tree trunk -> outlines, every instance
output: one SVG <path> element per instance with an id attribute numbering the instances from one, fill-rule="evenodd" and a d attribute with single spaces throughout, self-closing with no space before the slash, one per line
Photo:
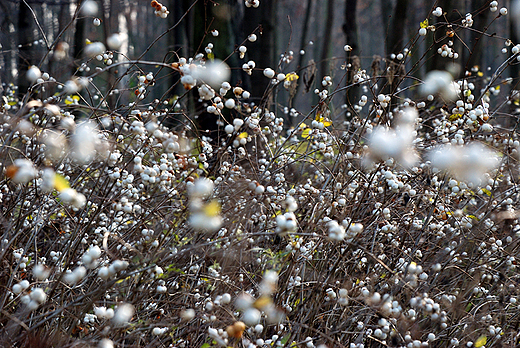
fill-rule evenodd
<path id="1" fill-rule="evenodd" d="M 323 80 L 324 76 L 329 75 L 330 71 L 330 60 L 329 62 L 331 48 L 333 23 L 334 17 L 334 0 L 327 0 L 327 16 L 322 40 L 323 44 L 321 52 L 319 78 L 317 82 L 321 87 L 321 81 Z"/>
<path id="2" fill-rule="evenodd" d="M 258 68 L 270 67 L 276 70 L 275 49 L 276 45 L 275 32 L 275 16 L 277 5 L 277 0 L 270 1 L 261 1 L 259 8 L 245 8 L 244 13 L 244 18 L 242 26 L 242 33 L 244 38 L 251 34 L 260 26 L 260 30 L 255 32 L 258 38 L 256 42 L 247 42 L 247 58 L 256 62 Z M 264 77 L 261 71 L 254 71 L 251 76 L 246 76 L 245 83 L 245 87 L 250 91 L 252 100 L 258 104 L 264 96 L 264 93 L 269 85 L 270 81 Z"/>
<path id="3" fill-rule="evenodd" d="M 49 63 L 51 76 L 55 77 L 58 81 L 65 79 L 64 75 L 67 74 L 70 68 L 70 57 L 67 56 L 67 50 L 63 48 L 64 55 L 59 57 L 52 55 Z M 67 27 L 71 19 L 70 14 L 70 3 L 62 3 L 59 10 L 58 17 L 58 34 L 63 32 Z M 63 47 L 67 41 L 65 32 L 59 39 L 60 44 L 57 44 L 58 47 Z M 64 71 L 64 65 L 68 66 L 67 67 L 67 72 Z"/>
<path id="4" fill-rule="evenodd" d="M 434 70 L 445 70 L 447 63 L 451 62 L 446 58 L 440 56 L 437 52 L 437 46 L 434 46 L 431 52 L 430 58 L 426 61 L 429 66 L 427 70 L 429 71 Z M 452 0 L 439 0 L 438 4 L 443 10 L 449 22 L 452 18 L 451 11 L 453 8 Z M 435 42 L 439 36 L 444 36 L 446 33 L 446 28 L 442 28 L 444 29 L 432 33 L 434 40 L 433 42 Z M 437 22 L 444 22 L 445 20 L 443 16 L 437 19 Z"/>
<path id="5" fill-rule="evenodd" d="M 390 23 L 386 43 L 386 54 L 387 58 L 386 71 L 386 80 L 382 88 L 382 94 L 393 94 L 402 80 L 401 76 L 404 70 L 403 63 L 395 59 L 390 59 L 391 54 L 399 54 L 404 47 L 404 39 L 406 20 L 408 5 L 408 0 L 397 0 L 396 4 L 392 12 L 393 14 Z"/>
<path id="6" fill-rule="evenodd" d="M 75 21 L 74 41 L 73 52 L 73 60 L 77 61 L 81 60 L 83 50 L 85 46 L 85 31 L 87 22 L 87 18 L 80 13 L 78 17 Z M 72 73 L 73 75 L 77 74 L 77 62 L 73 62 Z M 81 6 L 82 2 L 80 0 L 76 6 Z"/>
<path id="7" fill-rule="evenodd" d="M 397 0 L 393 13 L 391 24 L 387 41 L 387 45 L 386 50 L 387 56 L 392 53 L 397 54 L 403 49 L 404 45 L 404 37 L 406 21 L 407 12 L 408 8 L 409 0 Z"/>
<path id="8" fill-rule="evenodd" d="M 345 21 L 342 28 L 346 38 L 346 43 L 352 47 L 352 51 L 346 53 L 346 60 L 349 64 L 347 71 L 346 85 L 351 84 L 354 75 L 357 69 L 357 62 L 360 60 L 355 56 L 359 55 L 358 30 L 357 27 L 357 0 L 346 0 L 344 18 Z M 346 95 L 346 104 L 351 108 L 356 101 L 359 95 L 359 86 L 348 88 Z"/>
<path id="9" fill-rule="evenodd" d="M 306 5 L 306 9 L 303 26 L 300 43 L 300 49 L 305 49 L 305 48 L 307 41 L 307 34 L 309 25 L 310 17 L 313 5 L 313 0 L 307 0 Z M 304 55 L 299 55 L 298 63 L 297 65 L 297 69 L 301 69 L 303 65 L 303 59 Z"/>
<path id="10" fill-rule="evenodd" d="M 109 26 L 105 26 L 104 34 L 105 42 L 107 42 L 107 38 L 111 35 L 119 32 L 119 14 L 121 10 L 120 5 L 120 0 L 110 0 Z M 109 70 L 107 78 L 107 94 L 106 100 L 109 106 L 114 109 L 117 107 L 117 95 L 109 93 L 116 88 L 117 74 L 115 70 Z"/>
<path id="11" fill-rule="evenodd" d="M 18 80 L 19 94 L 25 94 L 30 86 L 30 83 L 26 77 L 29 66 L 35 64 L 35 58 L 34 49 L 32 44 L 35 38 L 33 34 L 33 18 L 28 4 L 20 0 L 19 6 L 18 19 L 18 43 L 19 47 Z"/>
<path id="12" fill-rule="evenodd" d="M 480 34 L 480 31 L 485 31 L 489 22 L 491 13 L 489 10 L 489 0 L 474 0 L 471 4 L 471 13 L 479 13 L 473 17 L 474 22 L 473 24 L 473 28 L 479 31 L 470 31 L 469 34 L 470 38 L 469 39 L 468 46 L 471 51 L 471 53 L 466 61 L 465 70 L 469 70 L 476 65 L 483 67 L 483 54 L 485 47 L 483 42 L 488 38 Z M 518 42 L 513 40 L 514 43 Z"/>
<path id="13" fill-rule="evenodd" d="M 314 4 L 314 0 L 307 0 L 304 20 L 299 49 L 301 50 L 305 50 L 307 43 L 307 33 L 309 28 L 309 24 L 312 10 Z M 298 54 L 298 60 L 296 69 L 297 69 L 299 75 L 303 76 L 306 72 L 306 69 L 303 69 L 304 65 L 304 56 L 307 55 L 307 51 L 305 55 Z M 300 92 L 303 85 L 303 79 L 298 82 L 296 91 L 294 95 L 294 99 L 290 99 L 291 103 L 297 103 L 297 100 L 300 95 L 299 91 Z M 305 87 L 306 91 L 303 92 L 308 93 L 308 88 L 312 88 L 311 87 L 313 83 L 312 81 L 308 86 Z"/>

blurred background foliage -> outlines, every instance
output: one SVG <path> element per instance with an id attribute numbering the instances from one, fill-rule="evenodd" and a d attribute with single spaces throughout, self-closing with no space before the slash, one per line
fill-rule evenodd
<path id="1" fill-rule="evenodd" d="M 194 57 L 210 42 L 214 44 L 213 52 L 216 58 L 226 60 L 233 70 L 231 84 L 240 85 L 251 92 L 253 102 L 260 102 L 268 83 L 261 72 L 267 66 L 279 71 L 311 74 L 310 65 L 318 68 L 313 84 L 304 90 L 301 79 L 295 96 L 282 95 L 277 102 L 290 106 L 298 104 L 300 109 L 311 105 L 317 98 L 304 97 L 304 93 L 311 93 L 323 76 L 331 75 L 338 86 L 345 85 L 352 74 L 345 74 L 345 65 L 350 62 L 352 70 L 365 69 L 372 76 L 382 74 L 392 65 L 391 53 L 397 54 L 416 39 L 420 23 L 429 18 L 430 24 L 447 19 L 460 24 L 466 13 L 472 13 L 475 23 L 472 30 L 461 30 L 453 40 L 455 49 L 460 55 L 457 61 L 462 68 L 460 73 L 477 65 L 483 71 L 496 68 L 503 60 L 504 41 L 495 37 L 511 38 L 516 43 L 509 18 L 497 21 L 489 9 L 489 0 L 445 0 L 426 2 L 403 0 L 263 0 L 258 8 L 246 8 L 243 0 L 174 0 L 162 1 L 171 12 L 167 19 L 158 19 L 148 1 L 112 0 L 95 0 L 98 4 L 97 15 L 83 14 L 78 10 L 84 2 L 80 0 L 0 0 L 0 77 L 2 84 L 0 94 L 5 93 L 7 84 L 19 85 L 19 94 L 23 95 L 29 86 L 24 73 L 30 65 L 36 65 L 59 81 L 65 81 L 73 75 L 81 75 L 78 69 L 85 60 L 82 54 L 87 40 L 105 42 L 112 33 L 123 33 L 128 39 L 119 50 L 116 60 L 133 59 L 162 62 L 174 62 L 180 57 Z M 444 68 L 449 61 L 436 53 L 437 45 L 433 42 L 446 34 L 439 31 L 415 42 L 405 70 L 417 78 L 422 78 L 427 71 Z M 178 75 L 169 71 L 162 71 L 157 78 L 157 85 L 147 99 L 169 98 L 183 93 L 182 89 L 172 87 L 178 80 Z M 107 88 L 129 86 L 128 76 L 121 77 L 124 69 L 115 68 L 99 77 Z M 257 70 L 250 76 L 240 69 L 241 64 L 250 60 L 255 61 Z M 243 61 L 230 53 L 245 41 L 248 50 Z M 445 17 L 434 17 L 430 13 L 435 6 L 443 7 Z M 356 102 L 357 94 L 354 88 L 347 96 L 347 104 Z M 129 101 L 122 96 L 108 100 L 114 104 L 124 104 Z M 247 36 L 254 32 L 258 34 L 257 42 L 247 42 Z M 510 76 L 518 77 L 517 67 L 511 66 Z M 281 55 L 291 56 L 290 63 L 280 61 Z M 99 27 L 91 23 L 96 16 L 102 21 Z M 345 53 L 344 44 L 352 45 L 353 51 Z M 174 28 L 156 42 L 156 38 L 170 28 Z M 213 29 L 220 31 L 218 38 L 211 35 Z M 401 88 L 411 85 L 412 81 L 405 81 Z M 509 7 L 508 0 L 503 5 Z"/>

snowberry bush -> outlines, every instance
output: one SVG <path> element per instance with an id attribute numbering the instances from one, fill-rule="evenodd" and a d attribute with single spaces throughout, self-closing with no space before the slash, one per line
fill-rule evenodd
<path id="1" fill-rule="evenodd" d="M 26 72 L 32 86 L 19 100 L 13 88 L 2 102 L 0 129 L 0 208 L 2 212 L 0 250 L 0 325 L 2 346 L 177 347 L 452 347 L 515 346 L 519 341 L 519 280 L 516 260 L 520 239 L 517 115 L 520 93 L 516 88 L 517 78 L 505 76 L 505 69 L 520 60 L 520 44 L 504 41 L 505 60 L 496 71 L 483 72 L 475 67 L 454 76 L 448 71 L 430 71 L 423 80 L 411 76 L 409 60 L 416 44 L 436 31 L 449 31 L 429 49 L 447 61 L 457 63 L 461 52 L 455 52 L 450 31 L 474 30 L 472 13 L 455 22 L 421 23 L 411 45 L 387 61 L 400 66 L 397 87 L 389 90 L 385 76 L 369 76 L 366 69 L 345 65 L 353 80 L 346 85 L 327 75 L 315 84 L 316 103 L 308 110 L 274 103 L 272 97 L 300 83 L 301 70 L 285 58 L 275 67 L 247 60 L 247 43 L 262 39 L 259 32 L 248 34 L 232 53 L 244 60 L 236 67 L 214 58 L 212 43 L 192 57 L 176 57 L 173 62 L 127 61 L 116 53 L 122 39 L 116 34 L 87 46 L 80 76 L 58 81 L 35 65 Z M 128 103 L 110 109 L 104 90 L 95 84 L 97 74 L 114 68 L 126 69 L 130 84 L 118 93 L 127 93 Z M 186 92 L 170 104 L 147 99 L 159 69 L 174 72 Z M 232 69 L 261 76 L 271 82 L 264 96 L 254 96 L 241 85 L 229 83 Z M 192 116 L 189 96 L 195 96 L 218 128 L 213 138 L 201 135 Z M 168 8 L 153 0 L 157 21 L 169 16 Z M 343 105 L 346 93 L 355 86 L 363 94 Z M 180 127 L 172 128 L 167 121 L 173 114 L 185 116 Z M 262 6 L 261 1 L 245 0 L 246 7 Z M 430 15 L 444 17 L 443 9 L 437 6 Z M 501 21 L 508 13 L 503 7 L 496 14 Z M 493 0 L 489 10 L 495 13 L 499 4 Z"/>

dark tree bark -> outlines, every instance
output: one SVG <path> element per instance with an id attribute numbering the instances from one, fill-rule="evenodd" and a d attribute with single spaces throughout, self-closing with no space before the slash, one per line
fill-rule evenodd
<path id="1" fill-rule="evenodd" d="M 111 0 L 109 10 L 110 11 L 109 16 L 108 26 L 104 26 L 104 36 L 105 42 L 107 42 L 107 38 L 111 35 L 119 32 L 119 12 L 121 11 L 121 7 L 120 0 Z M 108 95 L 106 100 L 110 107 L 117 108 L 117 99 L 116 95 L 108 92 L 116 88 L 118 78 L 115 71 L 108 71 L 107 82 L 107 91 Z"/>
<path id="2" fill-rule="evenodd" d="M 171 34 L 167 36 L 168 57 L 166 58 L 166 62 L 177 62 L 182 50 L 187 44 L 186 32 L 183 25 L 179 25 Z M 167 5 L 170 10 L 170 14 L 167 18 L 167 22 L 168 28 L 173 27 L 180 19 L 183 13 L 182 11 L 183 5 L 181 0 L 169 0 Z M 169 98 L 175 95 L 180 95 L 182 92 L 182 87 L 179 82 L 180 77 L 178 73 L 172 72 L 168 77 L 170 88 L 168 94 Z M 175 123 L 174 119 L 169 118 L 165 121 L 169 126 L 173 126 Z"/>
<path id="3" fill-rule="evenodd" d="M 387 56 L 392 53 L 399 54 L 404 47 L 404 43 L 406 22 L 406 16 L 407 18 L 409 0 L 397 0 L 394 10 L 389 35 L 387 47 Z M 390 92 L 393 94 L 403 79 L 404 69 L 403 62 L 395 61 L 391 63 L 390 70 L 393 76 L 389 82 Z"/>
<path id="4" fill-rule="evenodd" d="M 347 76 L 346 85 L 351 84 L 353 76 L 356 72 L 357 67 L 356 64 L 358 60 L 355 56 L 359 55 L 358 31 L 357 26 L 357 0 L 346 0 L 344 18 L 345 21 L 342 28 L 346 38 L 346 43 L 352 47 L 352 51 L 346 53 L 346 59 L 350 66 L 347 70 Z M 348 89 L 346 95 L 346 102 L 350 107 L 355 102 L 359 94 L 359 87 L 353 87 Z"/>
<path id="5" fill-rule="evenodd" d="M 51 75 L 61 81 L 66 78 L 64 75 L 69 73 L 71 63 L 68 54 L 68 50 L 63 45 L 68 45 L 65 33 L 59 40 L 58 48 L 63 48 L 64 53 L 60 56 L 52 56 L 49 63 Z M 70 12 L 70 4 L 66 3 L 62 3 L 59 10 L 58 17 L 58 34 L 65 31 L 71 19 Z M 64 65 L 68 67 L 65 73 L 64 71 Z"/>
<path id="6" fill-rule="evenodd" d="M 483 52 L 486 50 L 484 45 L 488 38 L 480 33 L 482 31 L 486 31 L 488 23 L 489 24 L 491 12 L 489 10 L 489 6 L 490 0 L 475 0 L 471 2 L 471 12 L 475 14 L 473 18 L 474 22 L 472 27 L 478 31 L 469 31 L 469 38 L 468 47 L 472 50 L 465 64 L 465 70 L 471 69 L 474 65 L 483 66 Z M 467 57 L 467 54 L 463 55 Z"/>
<path id="7" fill-rule="evenodd" d="M 407 18 L 409 0 L 397 0 L 397 2 L 394 9 L 387 40 L 386 52 L 388 56 L 392 53 L 398 54 L 403 49 L 404 45 L 404 38 L 406 22 L 406 16 Z"/>
<path id="8" fill-rule="evenodd" d="M 238 9 L 230 5 L 229 1 L 222 1 L 217 4 L 210 2 L 206 2 L 200 1 L 194 9 L 194 26 L 192 34 L 193 38 L 189 45 L 194 49 L 192 54 L 205 53 L 204 49 L 208 43 L 212 42 L 213 46 L 212 53 L 205 56 L 212 56 L 216 59 L 223 60 L 233 51 L 236 41 L 231 32 L 232 22 Z M 202 135 L 206 135 L 214 139 L 218 138 L 219 132 L 217 123 L 218 117 L 206 111 L 206 103 L 199 103 L 197 94 L 194 89 L 190 94 L 190 102 L 193 106 L 193 114 L 197 118 L 196 123 Z M 234 63 L 226 62 L 234 66 L 241 66 L 234 55 L 230 59 Z M 211 32 L 216 29 L 219 34 L 215 37 Z M 224 111 L 224 116 L 227 117 L 227 111 Z M 218 91 L 218 86 L 212 86 Z M 241 74 L 237 70 L 235 74 Z M 238 39 L 243 40 L 244 38 Z"/>
<path id="9" fill-rule="evenodd" d="M 445 13 L 446 19 L 442 16 L 437 18 L 437 22 L 445 22 L 447 18 L 449 22 L 456 20 L 460 18 L 460 13 L 453 9 L 459 8 L 457 0 L 439 0 L 438 5 L 442 8 L 444 13 Z M 428 66 L 428 71 L 435 70 L 446 70 L 447 65 L 453 61 L 447 58 L 443 57 L 437 53 L 437 46 L 435 46 L 430 55 L 430 57 L 427 62 Z M 453 41 L 455 43 L 454 47 L 455 51 L 460 54 L 462 50 L 462 46 L 460 40 L 457 39 Z M 442 29 L 435 32 L 433 37 L 437 39 L 438 37 L 446 35 L 446 27 L 443 27 Z M 476 15 L 474 19 L 478 19 Z M 489 9 L 486 11 L 489 12 Z"/>
<path id="10" fill-rule="evenodd" d="M 260 26 L 260 30 L 256 32 L 258 38 L 256 42 L 247 42 L 248 51 L 246 56 L 248 60 L 252 60 L 256 62 L 258 68 L 271 67 L 276 70 L 275 49 L 276 51 L 275 26 L 275 14 L 277 6 L 277 0 L 270 1 L 261 1 L 259 8 L 245 8 L 242 29 L 242 33 L 244 38 L 256 30 Z M 246 75 L 245 86 L 251 93 L 252 99 L 258 104 L 263 96 L 266 89 L 269 85 L 269 80 L 264 77 L 261 71 L 254 71 L 250 77 Z"/>
<path id="11" fill-rule="evenodd" d="M 519 38 L 520 38 L 519 34 L 518 29 L 520 26 L 518 24 L 520 23 L 515 23 L 514 21 L 510 21 L 509 28 L 510 37 L 512 42 L 515 43 L 519 42 Z M 518 78 L 520 77 L 520 72 L 519 65 L 517 64 L 513 64 L 509 66 L 510 71 L 510 75 L 514 80 L 515 78 L 513 86 L 514 84 L 515 86 L 518 82 Z M 518 85 L 517 87 L 516 85 L 515 89 L 519 89 Z M 514 106 L 515 108 L 517 107 L 512 104 L 510 105 Z"/>
<path id="12" fill-rule="evenodd" d="M 309 28 L 309 24 L 312 10 L 314 4 L 314 0 L 307 0 L 305 14 L 299 48 L 305 50 L 307 43 L 307 33 Z M 294 95 L 294 99 L 290 99 L 290 106 L 292 106 L 292 103 L 296 103 L 300 94 L 301 89 L 303 85 L 303 77 L 306 73 L 307 69 L 304 69 L 304 55 L 299 54 L 297 65 L 298 74 L 302 76 L 302 80 L 298 83 L 297 88 Z M 304 93 L 308 92 L 314 82 L 311 82 L 305 89 Z"/>
<path id="13" fill-rule="evenodd" d="M 20 94 L 25 94 L 30 85 L 26 75 L 29 66 L 34 65 L 36 59 L 33 46 L 32 44 L 35 38 L 33 33 L 34 23 L 30 8 L 28 4 L 20 0 L 19 6 L 18 19 L 18 43 L 19 47 L 18 68 L 18 85 Z"/>
<path id="14" fill-rule="evenodd" d="M 17 13 L 13 10 L 14 4 L 0 2 L 1 21 L 0 26 L 0 34 L 2 38 L 2 49 L 8 51 L 15 50 L 17 38 L 12 36 L 8 34 L 10 26 L 14 27 L 14 23 L 15 19 L 13 19 L 12 13 Z M 3 78 L 0 78 L 0 98 L 4 95 L 4 90 L 2 85 L 2 81 L 15 81 L 11 67 L 14 64 L 12 55 L 8 54 L 0 54 L 0 65 L 6 68 L 0 70 L 0 76 Z"/>
<path id="15" fill-rule="evenodd" d="M 330 60 L 329 62 L 331 47 L 332 35 L 334 15 L 334 0 L 327 0 L 327 16 L 322 41 L 323 45 L 322 47 L 320 61 L 319 78 L 316 82 L 320 84 L 324 77 L 330 73 Z"/>
<path id="16" fill-rule="evenodd" d="M 79 17 L 75 21 L 74 41 L 73 48 L 73 59 L 78 62 L 82 57 L 82 53 L 85 46 L 85 33 L 87 22 L 87 18 L 80 13 Z M 76 62 L 74 62 L 72 69 L 72 74 L 77 74 L 77 69 Z M 81 0 L 78 4 L 78 6 L 81 6 Z M 105 14 L 104 13 L 103 9 L 100 10 Z"/>
<path id="17" fill-rule="evenodd" d="M 307 0 L 306 3 L 306 9 L 303 26 L 300 43 L 300 49 L 304 49 L 306 45 L 307 41 L 307 34 L 309 26 L 310 17 L 313 5 L 313 0 Z M 299 55 L 299 57 L 297 67 L 298 69 L 302 68 L 303 64 L 304 55 Z"/>
<path id="18" fill-rule="evenodd" d="M 352 47 L 351 55 L 359 55 L 358 33 L 357 24 L 357 0 L 346 0 L 345 11 L 345 21 L 342 28 L 345 34 L 346 38 L 346 43 Z"/>
<path id="19" fill-rule="evenodd" d="M 404 67 L 401 61 L 389 58 L 393 54 L 398 54 L 403 50 L 405 41 L 405 32 L 408 4 L 409 6 L 409 0 L 397 0 L 396 4 L 393 9 L 391 19 L 389 22 L 385 45 L 386 57 L 386 76 L 385 81 L 381 83 L 382 86 L 381 93 L 388 94 L 395 92 L 396 88 L 403 79 L 399 77 L 404 73 Z M 388 10 L 385 6 L 383 1 L 382 9 L 383 17 Z"/>

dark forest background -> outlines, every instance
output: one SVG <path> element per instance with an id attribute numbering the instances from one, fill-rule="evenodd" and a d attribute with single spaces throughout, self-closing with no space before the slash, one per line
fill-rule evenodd
<path id="1" fill-rule="evenodd" d="M 8 84 L 18 85 L 20 95 L 27 90 L 29 81 L 24 77 L 28 66 L 35 65 L 59 81 L 65 82 L 73 75 L 85 74 L 77 69 L 85 60 L 83 53 L 87 40 L 105 42 L 112 33 L 120 33 L 127 38 L 115 55 L 114 61 L 139 58 L 147 61 L 172 62 L 181 57 L 192 57 L 203 50 L 207 43 L 213 42 L 215 58 L 224 59 L 243 42 L 247 42 L 248 51 L 243 61 L 233 54 L 227 61 L 234 70 L 232 82 L 241 84 L 250 91 L 253 98 L 261 98 L 267 82 L 260 72 L 248 75 L 240 69 L 242 63 L 254 59 L 258 70 L 270 67 L 299 72 L 315 62 L 317 69 L 316 81 L 321 81 L 322 76 L 331 75 L 339 85 L 347 82 L 342 69 L 347 61 L 373 75 L 379 74 L 392 65 L 391 53 L 398 54 L 416 38 L 420 23 L 427 18 L 431 21 L 445 21 L 430 14 L 436 5 L 442 7 L 449 21 L 459 21 L 468 13 L 473 13 L 475 30 L 464 30 L 454 39 L 455 49 L 460 55 L 458 63 L 467 69 L 477 64 L 483 70 L 496 67 L 504 58 L 501 52 L 505 40 L 497 40 L 496 37 L 511 38 L 516 42 L 509 20 L 494 21 L 497 14 L 489 11 L 489 0 L 444 0 L 427 2 L 406 0 L 372 0 L 368 1 L 348 0 L 263 0 L 258 8 L 246 8 L 243 0 L 163 0 L 171 13 L 166 19 L 158 19 L 148 1 L 110 0 L 96 0 L 99 9 L 96 14 L 84 14 L 81 9 L 85 2 L 80 0 L 1 0 L 0 5 L 0 78 L 3 86 L 0 93 L 4 93 Z M 407 70 L 415 66 L 412 75 L 420 79 L 431 69 L 441 69 L 450 61 L 440 57 L 432 47 L 434 35 L 428 35 L 426 40 L 417 40 L 413 54 L 406 66 Z M 178 75 L 164 71 L 157 76 L 157 84 L 149 98 L 159 98 L 165 94 L 175 95 L 183 91 L 169 88 L 178 80 Z M 121 70 L 113 69 L 110 73 L 99 76 L 96 86 L 124 86 L 129 82 L 126 76 L 120 79 Z M 302 87 L 290 103 L 308 103 L 309 98 L 302 98 Z M 279 67 L 281 54 L 289 55 L 292 51 L 293 60 Z M 258 33 L 259 39 L 253 43 L 245 41 L 250 33 Z M 354 49 L 346 54 L 342 47 L 347 43 Z M 170 28 L 169 32 L 163 36 L 150 48 L 151 43 Z M 93 26 L 95 16 L 101 20 L 101 26 Z M 209 33 L 216 28 L 221 35 L 214 37 Z M 115 102 L 128 102 L 122 97 Z M 492 35 L 480 35 L 483 30 Z M 507 1 L 499 6 L 509 6 Z M 510 76 L 518 76 L 514 70 Z"/>

